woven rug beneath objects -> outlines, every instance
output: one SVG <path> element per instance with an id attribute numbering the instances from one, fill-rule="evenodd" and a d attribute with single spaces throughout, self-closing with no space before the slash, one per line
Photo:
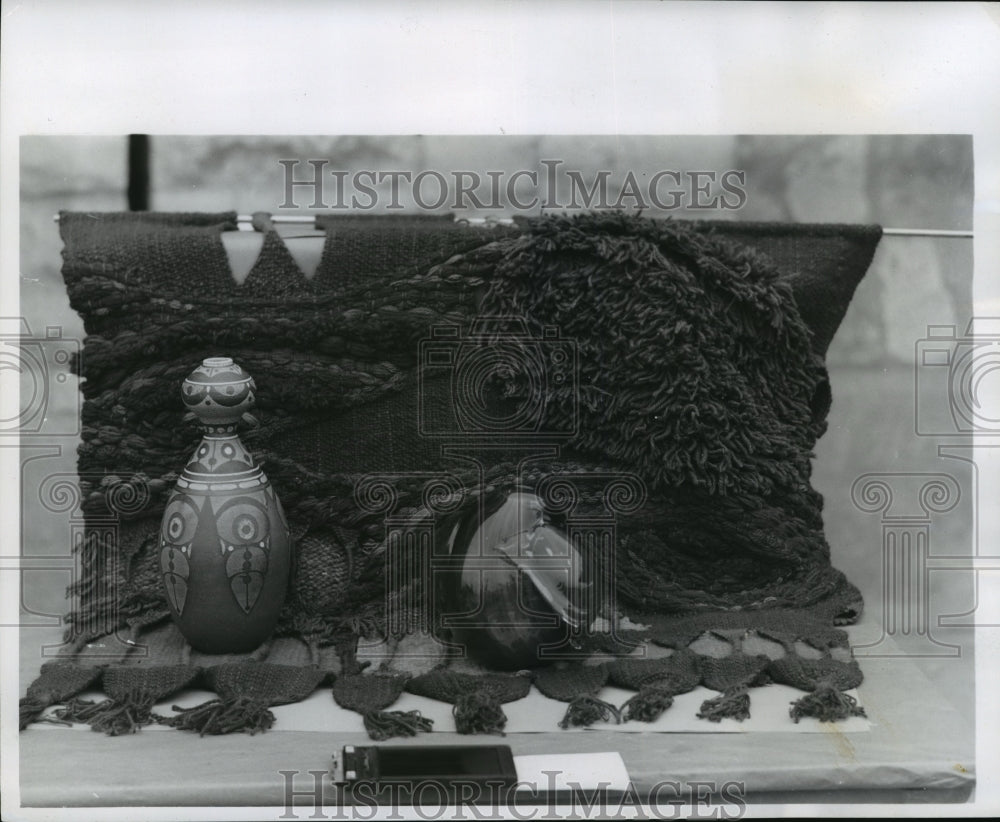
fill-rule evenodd
<path id="1" fill-rule="evenodd" d="M 706 633 L 768 635 L 795 659 L 803 642 L 830 662 L 829 668 L 758 665 L 734 644 L 731 664 L 689 665 L 683 672 L 662 670 L 665 663 L 623 670 L 608 662 L 607 680 L 636 686 L 627 714 L 636 721 L 667 709 L 682 687 L 710 676 L 721 696 L 701 711 L 705 720 L 746 715 L 750 690 L 770 678 L 810 689 L 798 715 L 851 716 L 853 706 L 842 694 L 861 679 L 854 663 L 834 656 L 848 641 L 834 626 L 855 620 L 862 606 L 857 590 L 830 564 L 819 497 L 809 484 L 811 454 L 831 401 L 822 357 L 881 236 L 878 227 L 701 224 L 650 220 L 615 213 L 543 218 L 481 229 L 445 220 L 330 220 L 318 272 L 306 280 L 272 228 L 253 269 L 241 286 L 231 276 L 219 232 L 235 229 L 234 215 L 63 214 L 64 278 L 88 334 L 78 365 L 85 399 L 79 465 L 88 535 L 79 548 L 83 576 L 73 588 L 66 666 L 87 664 L 71 651 L 115 632 L 141 644 L 168 616 L 157 565 L 159 519 L 173 480 L 199 438 L 179 402 L 179 382 L 203 357 L 228 354 L 257 380 L 261 426 L 243 435 L 282 499 L 296 543 L 296 569 L 274 643 L 292 638 L 309 651 L 295 664 L 276 663 L 266 648 L 234 670 L 155 652 L 141 666 L 192 666 L 219 699 L 174 725 L 201 733 L 266 730 L 271 705 L 292 701 L 340 673 L 339 701 L 366 715 L 378 735 L 422 730 L 412 717 L 394 717 L 390 698 L 402 683 L 451 702 L 470 732 L 502 731 L 503 704 L 524 692 L 524 675 L 494 672 L 455 676 L 451 660 L 438 670 L 412 671 L 399 659 L 380 666 L 380 699 L 352 696 L 344 682 L 366 685 L 357 644 L 419 629 L 427 591 L 418 576 L 386 593 L 386 516 L 428 517 L 425 490 L 442 480 L 460 504 L 489 489 L 538 487 L 557 476 L 575 484 L 579 517 L 608 512 L 607 477 L 636 477 L 643 491 L 637 504 L 616 512 L 613 582 L 618 603 L 602 617 L 617 632 L 682 652 Z M 465 449 L 478 462 L 446 456 L 429 431 L 460 434 L 449 376 L 419 371 L 421 346 L 441 323 L 466 331 L 481 317 L 516 318 L 539 341 L 553 328 L 573 349 L 579 365 L 573 381 L 548 385 L 533 428 L 561 435 L 559 454 L 526 460 L 516 449 Z M 113 674 L 100 716 L 151 716 L 148 702 L 175 679 Z M 532 674 L 567 706 L 566 723 L 604 715 L 591 671 L 573 684 L 572 674 Z M 26 717 L 73 695 L 77 677 L 45 673 L 27 697 Z M 366 491 L 373 477 L 391 487 L 392 510 Z M 105 540 L 107 516 L 117 516 L 115 542 Z M 527 399 L 515 385 L 504 400 L 516 404 Z M 595 652 L 616 644 L 611 634 L 596 640 Z M 105 720 L 99 727 L 132 728 L 127 722 Z"/>

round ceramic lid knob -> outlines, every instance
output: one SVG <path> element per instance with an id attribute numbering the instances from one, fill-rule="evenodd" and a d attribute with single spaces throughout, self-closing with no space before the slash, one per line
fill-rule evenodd
<path id="1" fill-rule="evenodd" d="M 185 406 L 205 425 L 234 425 L 256 405 L 256 385 L 251 377 L 229 357 L 211 357 L 205 359 L 184 381 L 182 387 L 182 398 Z"/>

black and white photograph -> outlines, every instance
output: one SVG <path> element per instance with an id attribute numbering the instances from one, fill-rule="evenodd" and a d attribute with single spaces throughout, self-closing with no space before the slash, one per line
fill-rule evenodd
<path id="1" fill-rule="evenodd" d="M 1000 16 L 991 4 L 549 3 L 290 5 L 179 4 L 175 13 L 103 1 L 91 19 L 67 4 L 4 4 L 0 455 L 3 459 L 2 734 L 4 819 L 551 819 L 990 815 L 997 810 L 995 673 L 1000 620 L 996 451 L 1000 429 L 1000 172 Z M 894 57 L 877 48 L 891 32 L 902 46 Z"/>

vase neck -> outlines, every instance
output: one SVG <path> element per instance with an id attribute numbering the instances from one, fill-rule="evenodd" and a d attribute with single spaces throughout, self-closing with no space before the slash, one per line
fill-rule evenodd
<path id="1" fill-rule="evenodd" d="M 238 439 L 237 426 L 234 422 L 233 424 L 203 424 L 201 426 L 203 437 L 212 439 L 229 438 Z"/>
<path id="2" fill-rule="evenodd" d="M 236 480 L 258 475 L 260 469 L 252 455 L 234 432 L 205 434 L 185 468 L 185 473 L 193 477 L 197 476 L 204 481 L 210 477 L 216 480 L 231 479 Z"/>

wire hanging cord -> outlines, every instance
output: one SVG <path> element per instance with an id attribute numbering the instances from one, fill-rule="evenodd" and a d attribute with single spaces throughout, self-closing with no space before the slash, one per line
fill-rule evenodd
<path id="1" fill-rule="evenodd" d="M 882 232 L 883 236 L 960 238 L 974 238 L 974 232 L 970 230 L 960 230 L 929 228 L 907 228 L 883 227 Z M 316 214 L 309 215 L 274 215 L 269 219 L 275 224 L 314 226 L 317 217 L 324 215 Z M 462 221 L 473 225 L 484 224 L 512 224 L 513 220 L 509 218 L 497 217 L 456 217 L 456 221 Z M 253 215 L 247 214 L 241 214 L 236 217 L 239 224 L 249 227 L 253 220 Z M 59 222 L 59 214 L 53 216 L 54 221 Z"/>
<path id="2" fill-rule="evenodd" d="M 883 228 L 882 235 L 897 236 L 943 237 L 960 238 L 974 238 L 974 232 L 970 230 L 928 229 L 892 228 Z"/>
<path id="3" fill-rule="evenodd" d="M 955 238 L 973 238 L 975 233 L 971 230 L 960 230 L 929 228 L 904 228 L 884 227 L 882 231 L 884 236 L 946 237 Z M 271 218 L 275 224 L 298 224 L 305 225 L 314 223 L 317 215 L 276 215 Z M 509 218 L 497 217 L 466 217 L 456 216 L 456 221 L 462 221 L 472 224 L 512 224 L 513 220 Z M 240 214 L 236 220 L 241 223 L 250 223 L 253 215 Z"/>

